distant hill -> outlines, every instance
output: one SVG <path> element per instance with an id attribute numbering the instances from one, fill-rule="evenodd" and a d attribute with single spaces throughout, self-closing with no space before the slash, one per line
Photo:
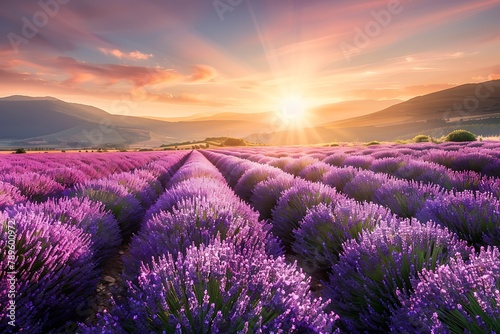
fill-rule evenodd
<path id="1" fill-rule="evenodd" d="M 500 135 L 500 79 L 479 84 L 468 84 L 414 98 L 400 104 L 398 100 L 382 101 L 350 101 L 320 106 L 308 111 L 306 123 L 309 127 L 293 130 L 267 133 L 277 116 L 271 112 L 259 112 L 247 114 L 228 112 L 212 114 L 203 113 L 174 119 L 162 118 L 148 118 L 114 115 L 92 106 L 65 102 L 52 97 L 36 97 L 14 96 L 0 99 L 0 147 L 48 147 L 67 148 L 90 147 L 149 147 L 174 143 L 199 141 L 209 137 L 226 137 L 245 138 L 248 142 L 279 145 L 288 144 L 309 144 L 336 141 L 361 141 L 406 139 L 421 133 L 437 136 L 457 127 L 466 127 L 479 135 Z"/>
<path id="2" fill-rule="evenodd" d="M 356 117 L 329 122 L 310 128 L 297 131 L 284 131 L 276 132 L 265 135 L 260 134 L 247 137 L 250 141 L 260 140 L 265 143 L 278 145 L 289 144 L 301 144 L 336 141 L 361 141 L 407 139 L 419 133 L 428 133 L 436 136 L 458 127 L 468 127 L 480 135 L 500 135 L 500 79 L 477 84 L 468 84 L 414 98 L 373 113 Z"/>
<path id="3" fill-rule="evenodd" d="M 204 121 L 170 122 L 137 117 L 113 115 L 94 107 L 61 101 L 57 99 L 48 97 L 35 98 L 31 97 L 14 96 L 0 99 L 0 147 L 29 147 L 33 146 L 54 147 L 94 147 L 117 146 L 157 146 L 166 143 L 200 139 L 222 135 L 237 137 L 247 136 L 261 128 L 263 124 L 256 121 Z"/>
<path id="4" fill-rule="evenodd" d="M 400 100 L 385 100 L 381 101 L 369 100 L 355 100 L 323 105 L 311 109 L 307 111 L 307 123 L 311 126 L 319 125 L 323 123 L 331 122 L 355 117 L 372 113 L 401 102 Z M 174 122 L 179 121 L 237 121 L 254 122 L 259 119 L 259 123 L 264 123 L 268 125 L 274 121 L 275 117 L 275 113 L 270 111 L 268 112 L 246 113 L 229 112 L 210 114 L 202 113 L 184 117 L 167 118 L 155 117 L 146 117 L 152 119 Z"/>

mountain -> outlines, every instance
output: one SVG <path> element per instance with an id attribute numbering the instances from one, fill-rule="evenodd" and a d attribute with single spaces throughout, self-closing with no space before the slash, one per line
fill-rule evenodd
<path id="1" fill-rule="evenodd" d="M 370 114 L 329 122 L 305 129 L 286 130 L 265 134 L 254 134 L 245 139 L 252 141 L 259 139 L 264 143 L 280 145 L 287 144 L 305 144 L 338 141 L 362 141 L 408 139 L 420 133 L 426 133 L 435 136 L 440 136 L 456 128 L 467 128 L 480 135 L 500 135 L 500 79 L 476 84 L 467 84 L 417 97 Z"/>
<path id="2" fill-rule="evenodd" d="M 381 101 L 369 100 L 355 100 L 317 106 L 307 111 L 307 123 L 312 126 L 319 125 L 323 123 L 341 120 L 372 113 L 401 102 L 400 100 L 385 100 Z M 185 117 L 168 118 L 154 117 L 147 116 L 147 118 L 171 122 L 184 121 L 236 121 L 255 122 L 256 118 L 261 123 L 269 124 L 275 121 L 276 115 L 274 112 L 270 112 L 244 113 L 228 112 L 211 114 L 201 113 Z"/>
<path id="3" fill-rule="evenodd" d="M 113 115 L 95 107 L 79 104 L 65 102 L 54 98 L 41 97 L 41 98 L 13 96 L 0 99 L 0 146 L 5 147 L 20 146 L 27 147 L 34 146 L 70 148 L 75 147 L 134 146 L 156 146 L 167 143 L 201 139 L 218 136 L 244 137 L 262 128 L 263 124 L 256 121 L 215 121 L 211 120 L 203 121 L 171 122 L 129 116 Z"/>
<path id="4" fill-rule="evenodd" d="M 279 145 L 288 144 L 310 144 L 337 141 L 361 141 L 406 139 L 421 133 L 440 136 L 456 128 L 465 128 L 479 135 L 500 135 L 500 80 L 476 84 L 468 84 L 414 98 L 404 102 L 392 101 L 350 101 L 320 106 L 309 110 L 301 128 L 284 128 L 280 131 L 272 131 L 283 126 L 272 111 L 246 114 L 228 112 L 212 114 L 204 113 L 173 119 L 135 117 L 110 114 L 101 109 L 86 105 L 66 102 L 50 97 L 36 97 L 14 96 L 0 99 L 0 147 L 51 147 L 64 148 L 129 146 L 134 147 L 149 147 L 221 136 L 244 138 L 248 141 Z"/>

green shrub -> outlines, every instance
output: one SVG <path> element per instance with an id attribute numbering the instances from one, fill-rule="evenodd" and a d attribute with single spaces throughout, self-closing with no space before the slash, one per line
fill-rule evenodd
<path id="1" fill-rule="evenodd" d="M 223 142 L 223 146 L 246 146 L 246 142 L 242 139 L 236 138 L 228 138 Z"/>
<path id="2" fill-rule="evenodd" d="M 366 146 L 378 145 L 382 144 L 378 141 L 371 141 L 367 143 Z"/>
<path id="3" fill-rule="evenodd" d="M 22 154 L 26 153 L 26 150 L 23 148 L 19 148 L 15 150 L 15 153 L 18 154 Z"/>
<path id="4" fill-rule="evenodd" d="M 413 142 L 418 143 L 427 142 L 431 142 L 432 140 L 429 136 L 425 135 L 416 135 L 412 140 Z"/>
<path id="5" fill-rule="evenodd" d="M 445 140 L 449 142 L 459 142 L 476 141 L 477 139 L 476 135 L 466 130 L 454 130 L 446 136 Z"/>

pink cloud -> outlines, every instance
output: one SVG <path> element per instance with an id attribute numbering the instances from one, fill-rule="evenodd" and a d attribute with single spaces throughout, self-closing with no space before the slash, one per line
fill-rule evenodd
<path id="1" fill-rule="evenodd" d="M 217 72 L 213 67 L 205 65 L 198 65 L 194 66 L 194 71 L 189 80 L 189 81 L 194 82 L 205 82 L 213 79 L 217 76 Z"/>
<path id="2" fill-rule="evenodd" d="M 103 54 L 107 55 L 111 55 L 119 59 L 140 60 L 146 60 L 154 56 L 153 54 L 146 54 L 139 51 L 125 52 L 118 49 L 99 48 L 99 49 Z"/>
<path id="3" fill-rule="evenodd" d="M 161 68 L 151 67 L 130 66 L 111 64 L 94 64 L 81 62 L 69 57 L 59 57 L 55 65 L 59 66 L 61 70 L 65 71 L 70 77 L 67 82 L 71 84 L 78 84 L 86 82 L 91 82 L 103 85 L 110 85 L 115 84 L 122 80 L 130 82 L 137 86 L 151 85 L 168 82 L 172 83 L 182 81 L 184 76 L 180 73 L 174 70 Z"/>

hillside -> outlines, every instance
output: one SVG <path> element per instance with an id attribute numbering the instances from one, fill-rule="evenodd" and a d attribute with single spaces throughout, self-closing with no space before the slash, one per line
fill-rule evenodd
<path id="1" fill-rule="evenodd" d="M 246 138 L 251 141 L 260 140 L 265 143 L 278 145 L 289 144 L 302 144 L 337 141 L 358 141 L 407 139 L 419 133 L 426 133 L 439 136 L 444 134 L 455 128 L 467 128 L 472 129 L 479 135 L 500 135 L 500 79 L 478 84 L 468 84 L 414 98 L 373 113 L 357 117 L 330 122 L 306 129 L 270 133 L 265 136 L 255 134 Z"/>
<path id="2" fill-rule="evenodd" d="M 79 104 L 69 103 L 52 98 L 43 97 L 39 98 L 15 96 L 0 99 L 0 147 L 10 147 L 21 146 L 26 147 L 37 146 L 70 148 L 96 146 L 158 146 L 162 144 L 187 140 L 194 140 L 223 135 L 227 136 L 242 137 L 249 135 L 261 128 L 264 124 L 254 121 L 202 121 L 170 122 L 138 117 L 112 115 L 98 108 Z"/>

